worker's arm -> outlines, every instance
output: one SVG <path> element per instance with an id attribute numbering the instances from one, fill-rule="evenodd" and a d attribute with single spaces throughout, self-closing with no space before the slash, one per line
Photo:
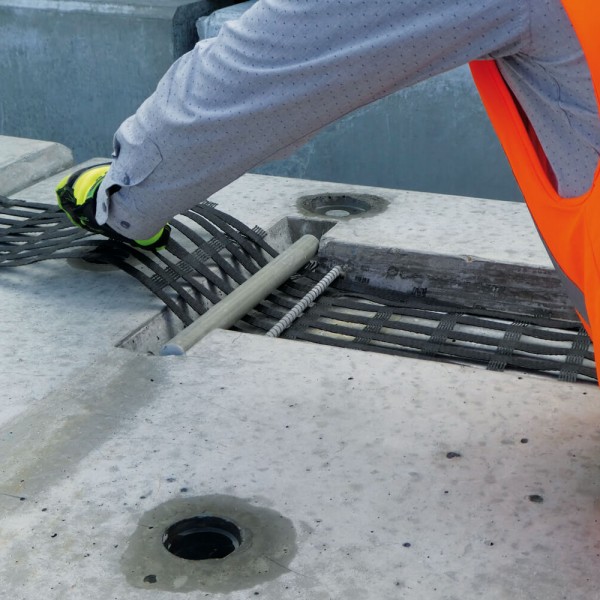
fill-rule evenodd
<path id="1" fill-rule="evenodd" d="M 553 124 L 551 95 L 563 54 L 577 57 L 578 46 L 559 0 L 540 2 L 525 0 L 369 0 L 261 0 L 239 20 L 224 27 L 217 39 L 202 42 L 172 65 L 155 92 L 115 134 L 115 160 L 99 190 L 96 217 L 121 235 L 139 239 L 150 237 L 171 217 L 206 198 L 253 167 L 297 146 L 324 126 L 363 105 L 436 74 L 484 56 L 499 58 L 513 91 L 533 89 L 528 107 L 532 123 L 547 123 L 548 157 L 562 156 L 565 140 L 572 140 L 569 118 Z M 554 33 L 537 54 L 545 53 L 543 68 L 537 69 L 531 42 L 541 17 Z M 582 185 L 587 163 L 574 143 L 580 172 L 574 185 Z M 569 188 L 568 169 L 554 164 L 560 183 Z M 590 96 L 591 87 L 578 95 Z"/>

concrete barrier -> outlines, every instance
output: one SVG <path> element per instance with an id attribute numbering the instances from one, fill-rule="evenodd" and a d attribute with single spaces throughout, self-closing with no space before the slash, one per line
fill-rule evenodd
<path id="1" fill-rule="evenodd" d="M 8 196 L 51 176 L 69 167 L 74 163 L 71 151 L 63 145 L 52 142 L 18 138 L 0 135 L 0 195 Z"/>

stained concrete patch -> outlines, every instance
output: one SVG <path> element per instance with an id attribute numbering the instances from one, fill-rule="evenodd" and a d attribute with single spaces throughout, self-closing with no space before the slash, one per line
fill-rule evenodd
<path id="1" fill-rule="evenodd" d="M 243 499 L 224 495 L 209 496 L 171 500 L 147 512 L 142 516 L 123 556 L 122 567 L 129 583 L 134 587 L 179 592 L 199 590 L 215 593 L 224 593 L 247 588 L 272 580 L 289 571 L 287 567 L 296 553 L 296 534 L 292 522 L 274 510 L 257 506 Z M 208 516 L 223 519 L 239 528 L 241 538 L 239 547 L 223 558 L 203 560 L 191 560 L 175 556 L 167 550 L 163 542 L 168 528 L 181 520 Z"/>

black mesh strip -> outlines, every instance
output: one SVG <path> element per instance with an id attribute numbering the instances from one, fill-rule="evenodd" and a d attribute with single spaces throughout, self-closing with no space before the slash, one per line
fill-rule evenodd
<path id="1" fill-rule="evenodd" d="M 50 213 L 54 213 L 63 212 L 55 205 L 51 205 L 43 203 L 39 203 L 32 201 L 28 201 L 12 198 L 8 198 L 4 196 L 0 195 L 0 203 L 3 207 L 23 207 L 32 212 L 37 211 L 47 215 Z M 4 212 L 4 208 L 3 208 L 2 212 Z"/>
<path id="2" fill-rule="evenodd" d="M 186 326 L 192 323 L 194 318 L 190 316 L 188 311 L 177 300 L 173 295 L 166 292 L 163 285 L 158 286 L 151 280 L 153 279 L 134 266 L 126 262 L 116 265 L 145 286 L 163 302 L 182 322 Z M 199 306 L 197 313 L 201 314 L 202 310 Z"/>
<path id="3" fill-rule="evenodd" d="M 223 248 L 230 252 L 236 261 L 251 273 L 256 272 L 260 267 L 256 265 L 247 252 L 236 241 L 232 235 L 226 235 L 221 231 L 213 226 L 208 219 L 194 213 L 188 213 L 186 216 L 205 229 L 220 243 Z"/>
<path id="4" fill-rule="evenodd" d="M 433 331 L 424 351 L 424 354 L 431 356 L 437 356 L 442 350 L 450 333 L 454 328 L 457 322 L 458 316 L 457 314 L 448 313 L 442 315 L 438 325 Z"/>
<path id="5" fill-rule="evenodd" d="M 571 346 L 571 350 L 567 356 L 566 360 L 559 373 L 559 378 L 561 381 L 574 382 L 577 380 L 577 374 L 581 371 L 584 359 L 589 360 L 589 353 L 590 341 L 583 327 L 581 327 Z"/>
<path id="6" fill-rule="evenodd" d="M 392 313 L 385 310 L 381 310 L 371 319 L 367 322 L 365 327 L 355 339 L 354 343 L 361 345 L 369 342 L 373 339 L 372 334 L 380 332 L 382 327 L 386 326 Z"/>
<path id="7" fill-rule="evenodd" d="M 183 247 L 174 240 L 170 240 L 166 250 L 179 259 L 178 264 L 168 260 L 166 252 L 156 253 L 157 259 L 165 262 L 168 266 L 165 272 L 157 272 L 154 279 L 157 284 L 162 280 L 170 281 L 175 277 L 184 277 L 188 283 L 194 285 L 195 280 L 192 274 L 197 278 L 199 274 L 223 292 L 227 294 L 231 292 L 232 288 L 230 284 L 211 270 L 205 263 L 197 259 L 190 253 L 185 251 Z"/>
<path id="8" fill-rule="evenodd" d="M 511 356 L 513 356 L 522 335 L 525 329 L 526 324 L 522 322 L 516 321 L 507 328 L 501 341 L 499 341 L 496 352 L 496 356 L 491 359 L 487 366 L 488 370 L 497 371 L 503 371 L 506 367 Z"/>
<path id="9" fill-rule="evenodd" d="M 5 260 L 15 260 L 32 259 L 39 255 L 39 259 L 41 260 L 49 256 L 52 252 L 61 250 L 74 244 L 91 245 L 89 238 L 82 230 L 74 228 L 70 229 L 60 229 L 56 228 L 42 233 L 33 238 L 21 235 L 14 235 L 11 231 L 11 236 L 3 239 L 4 243 L 8 244 L 0 249 L 0 257 Z"/>
<path id="10" fill-rule="evenodd" d="M 151 278 L 153 285 L 165 287 L 168 285 L 183 297 L 182 289 L 185 289 L 185 283 L 196 292 L 207 299 L 210 303 L 215 304 L 222 298 L 218 294 L 205 285 L 203 279 L 198 277 L 198 273 L 195 273 L 192 269 L 186 268 L 187 264 L 183 261 L 174 262 L 168 259 L 166 251 L 153 255 L 159 260 L 167 266 L 163 269 L 156 268 L 154 275 Z M 229 285 L 216 286 L 227 294 L 231 289 Z M 204 271 L 212 272 L 207 268 L 203 268 L 200 274 L 204 275 Z M 212 278 L 206 277 L 208 281 L 212 282 Z M 181 285 L 177 284 L 181 279 Z"/>
<path id="11" fill-rule="evenodd" d="M 294 339 L 316 341 L 318 337 L 321 343 L 347 347 L 362 346 L 378 353 L 382 347 L 399 355 L 418 357 L 430 349 L 430 343 L 428 339 L 422 340 L 406 336 L 398 336 L 392 337 L 379 333 L 372 333 L 368 344 L 354 342 L 357 332 L 355 328 L 326 323 L 319 323 L 318 327 L 314 327 L 303 325 L 302 329 L 288 330 L 284 337 Z M 439 345 L 439 350 L 435 357 L 439 359 L 487 364 L 490 359 L 490 351 L 485 349 L 466 347 L 448 343 Z M 514 368 L 518 368 L 530 371 L 547 372 L 559 372 L 564 362 L 557 360 L 516 354 L 506 357 L 506 365 Z M 595 368 L 581 366 L 579 373 L 591 379 L 595 378 Z M 347 336 L 345 341 L 335 337 L 322 335 L 318 332 L 325 332 L 339 336 Z"/>
<path id="12" fill-rule="evenodd" d="M 257 261 L 265 260 L 261 253 L 257 252 L 257 248 L 261 248 L 272 257 L 277 256 L 277 251 L 270 246 L 264 239 L 264 232 L 261 228 L 255 227 L 250 229 L 243 223 L 234 217 L 216 209 L 213 205 L 207 212 L 211 220 L 220 226 L 222 222 L 226 227 L 222 228 L 227 232 L 229 228 L 236 228 L 232 231 L 243 231 L 245 236 L 254 244 L 250 245 L 243 244 L 244 249 L 254 256 Z M 237 241 L 241 244 L 246 240 L 242 239 Z"/>
<path id="13" fill-rule="evenodd" d="M 237 220 L 209 206 L 202 206 L 202 214 L 196 209 L 187 212 L 185 215 L 204 227 L 203 219 L 208 220 L 217 226 L 228 236 L 232 238 L 246 254 L 250 256 L 259 266 L 263 266 L 268 262 L 261 251 L 261 248 L 273 256 L 277 254 L 259 235 Z M 236 248 L 236 258 L 241 261 L 241 257 Z M 244 231 L 244 235 L 240 235 L 240 229 Z"/>
<path id="14" fill-rule="evenodd" d="M 406 356 L 423 356 L 440 360 L 482 363 L 497 369 L 511 368 L 548 373 L 569 373 L 562 378 L 573 380 L 572 372 L 591 381 L 596 378 L 590 342 L 578 323 L 565 321 L 550 321 L 558 330 L 546 330 L 535 323 L 539 319 L 531 318 L 535 322 L 509 320 L 510 316 L 505 314 L 503 322 L 498 321 L 499 314 L 494 312 L 494 320 L 460 313 L 446 313 L 432 306 L 412 308 L 408 302 L 388 307 L 393 316 L 383 324 L 380 317 L 381 307 L 386 305 L 385 301 L 376 304 L 372 295 L 368 301 L 338 297 L 334 291 L 320 299 L 282 337 L 377 351 Z M 371 319 L 374 325 L 367 337 L 362 333 Z M 466 323 L 467 330 L 456 330 Z M 478 329 L 487 330 L 487 334 L 477 333 Z M 574 353 L 578 354 L 576 358 L 567 358 Z M 421 301 L 415 298 L 415 305 Z M 586 359 L 590 364 L 583 364 Z"/>
<path id="15" fill-rule="evenodd" d="M 225 249 L 229 251 L 226 244 L 218 237 L 212 237 L 209 242 L 204 241 L 200 236 L 185 225 L 177 222 L 174 226 L 192 242 L 197 247 L 191 252 L 187 251 L 180 245 L 168 249 L 178 256 L 183 261 L 187 260 L 193 270 L 203 271 L 204 264 L 212 260 L 221 269 L 235 281 L 240 284 L 244 279 L 240 277 L 239 270 L 233 267 L 220 253 Z M 231 291 L 231 287 L 222 280 L 224 285 L 221 289 L 229 288 Z"/>
<path id="16" fill-rule="evenodd" d="M 328 310 L 319 303 L 303 321 L 303 326 L 308 327 L 314 326 L 324 319 L 329 319 L 344 322 L 361 324 L 366 326 L 373 317 L 365 315 L 348 314 L 334 310 Z M 388 321 L 385 325 L 388 330 L 417 334 L 429 338 L 438 326 L 438 322 L 446 317 L 444 313 L 432 312 L 426 319 L 435 324 L 416 324 L 404 321 Z M 455 329 L 444 331 L 445 337 L 451 337 L 453 342 L 460 341 L 470 343 L 476 343 L 484 346 L 497 347 L 499 338 L 470 332 L 459 331 Z M 522 352 L 539 353 L 542 348 L 545 354 L 563 354 L 563 349 L 526 342 L 517 339 L 516 349 Z M 449 316 L 446 324 L 454 326 L 461 321 L 458 315 Z M 431 352 L 433 347 L 439 343 L 439 339 L 429 340 L 429 348 L 424 352 Z M 486 329 L 486 320 L 479 322 L 479 329 Z M 420 317 L 425 320 L 426 315 L 420 310 Z M 534 334 L 533 326 L 526 332 Z M 571 334 L 568 340 L 572 339 L 575 334 Z M 438 331 L 438 336 L 442 335 L 442 331 Z M 394 315 L 402 314 L 395 311 Z M 538 338 L 542 335 L 538 332 Z"/>
<path id="17" fill-rule="evenodd" d="M 430 299 L 398 294 L 392 298 L 347 293 L 339 289 L 339 279 L 282 336 L 287 338 L 387 354 L 453 362 L 482 364 L 496 370 L 512 368 L 552 374 L 562 380 L 595 379 L 594 356 L 589 339 L 578 323 L 536 315 L 518 316 L 482 309 L 467 308 Z M 137 279 L 154 294 L 186 325 L 255 273 L 278 253 L 265 242 L 265 232 L 257 227 L 250 229 L 234 218 L 217 210 L 212 203 L 204 202 L 185 214 L 195 225 L 178 218 L 172 223 L 173 233 L 166 249 L 158 253 L 138 250 L 124 244 L 95 236 L 73 226 L 58 208 L 0 197 L 0 266 L 16 266 L 53 258 L 76 258 L 113 264 Z M 240 331 L 263 333 L 285 314 L 325 274 L 325 269 L 312 264 L 291 278 L 235 326 Z"/>

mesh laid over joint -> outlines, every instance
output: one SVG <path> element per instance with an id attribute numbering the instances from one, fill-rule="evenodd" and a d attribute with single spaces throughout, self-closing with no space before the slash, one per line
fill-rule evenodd
<path id="1" fill-rule="evenodd" d="M 266 264 L 278 253 L 264 240 L 266 233 L 257 227 L 250 228 L 234 218 L 216 209 L 214 203 L 202 202 L 171 222 L 173 233 L 165 249 L 159 252 L 142 251 L 123 243 L 92 234 L 72 224 L 58 207 L 0 197 L 0 267 L 21 266 L 49 259 L 70 258 L 82 259 L 92 263 L 112 264 L 133 276 L 163 301 L 184 324 L 188 324 Z"/>
<path id="2" fill-rule="evenodd" d="M 339 293 L 326 295 L 281 337 L 375 352 L 448 362 L 481 364 L 494 371 L 509 369 L 549 374 L 563 381 L 573 382 L 577 380 L 596 381 L 596 375 L 593 350 L 588 336 L 579 322 L 546 318 L 519 316 L 517 321 L 511 314 L 495 311 L 446 306 L 439 302 L 426 302 L 414 297 L 406 297 L 404 302 L 395 302 L 371 296 L 348 295 Z"/>
<path id="3" fill-rule="evenodd" d="M 594 356 L 589 338 L 578 322 L 522 315 L 450 305 L 440 300 L 420 298 L 399 293 L 394 301 L 371 295 L 344 292 L 343 281 L 337 281 L 282 334 L 283 338 L 359 350 L 448 362 L 481 364 L 492 370 L 515 369 L 552 375 L 563 381 L 595 381 Z M 57 207 L 0 197 L 0 267 L 20 266 L 48 259 L 73 258 L 113 265 L 133 276 L 155 294 L 183 324 L 187 325 L 269 262 L 277 253 L 265 240 L 266 233 L 257 227 L 251 228 L 207 202 L 201 203 L 172 222 L 172 236 L 164 250 L 149 252 L 138 250 L 120 242 L 105 239 L 74 226 Z M 314 287 L 328 269 L 314 263 L 291 278 L 236 325 L 235 329 L 251 333 L 265 334 Z"/>

